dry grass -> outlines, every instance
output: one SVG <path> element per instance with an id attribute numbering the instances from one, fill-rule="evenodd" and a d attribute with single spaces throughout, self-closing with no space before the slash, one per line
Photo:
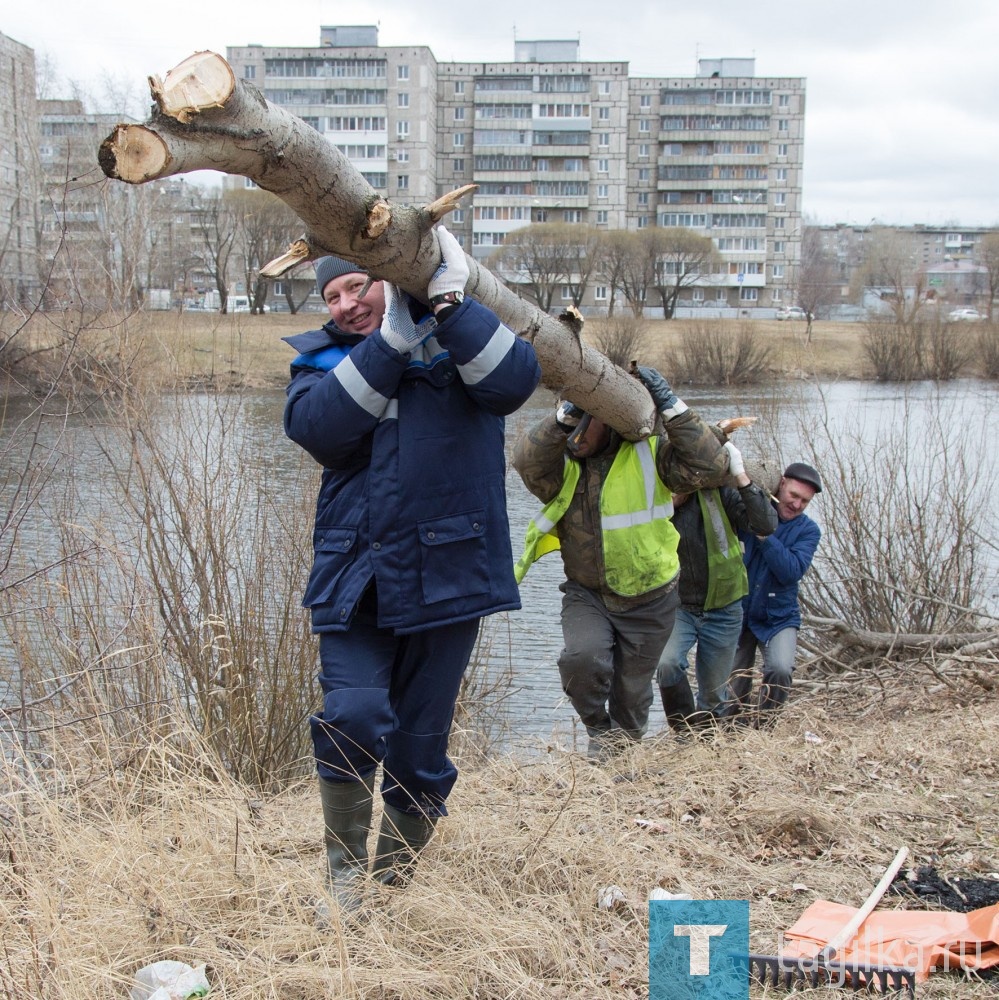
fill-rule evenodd
<path id="1" fill-rule="evenodd" d="M 54 758 L 7 767 L 0 809 L 4 848 L 0 871 L 0 997 L 60 1000 L 123 996 L 136 969 L 160 958 L 207 965 L 213 993 L 234 1000 L 348 998 L 635 998 L 647 996 L 647 895 L 654 885 L 704 898 L 749 898 L 754 947 L 772 955 L 778 936 L 816 898 L 860 903 L 900 844 L 909 845 L 915 864 L 932 863 L 949 875 L 995 871 L 998 846 L 994 780 L 999 706 L 984 694 L 971 706 L 954 700 L 947 687 L 930 695 L 899 681 L 878 699 L 859 686 L 846 695 L 800 686 L 776 732 L 729 735 L 688 747 L 655 737 L 607 770 L 556 751 L 529 761 L 507 758 L 465 769 L 450 802 L 452 809 L 406 890 L 372 889 L 365 922 L 316 928 L 312 906 L 322 891 L 320 812 L 311 783 L 262 800 L 228 778 L 183 736 L 132 747 L 61 741 Z M 951 972 L 919 987 L 920 997 L 994 997 L 990 984 L 968 984 Z M 622 888 L 628 902 L 613 913 L 596 908 L 597 891 L 612 883 Z M 639 817 L 658 823 L 661 833 L 637 825 Z"/>

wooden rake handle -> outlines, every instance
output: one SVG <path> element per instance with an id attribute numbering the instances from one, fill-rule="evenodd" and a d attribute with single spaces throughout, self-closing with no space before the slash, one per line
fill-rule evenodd
<path id="1" fill-rule="evenodd" d="M 877 885 L 853 917 L 827 944 L 819 953 L 817 957 L 824 961 L 832 960 L 843 946 L 850 941 L 881 899 L 908 856 L 908 848 L 904 846 L 897 851 L 894 859 Z"/>

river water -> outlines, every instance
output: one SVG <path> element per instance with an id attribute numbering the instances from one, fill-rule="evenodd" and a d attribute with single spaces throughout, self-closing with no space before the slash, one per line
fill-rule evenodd
<path id="1" fill-rule="evenodd" d="M 746 455 L 768 455 L 773 465 L 801 459 L 823 467 L 812 451 L 818 439 L 826 448 L 837 442 L 848 456 L 867 454 L 870 477 L 912 475 L 912 470 L 890 466 L 896 453 L 887 451 L 883 468 L 876 459 L 887 441 L 901 441 L 910 461 L 929 469 L 936 457 L 927 450 L 932 428 L 947 427 L 969 446 L 972 461 L 980 455 L 990 475 L 995 473 L 990 432 L 999 414 L 999 388 L 991 382 L 965 380 L 942 384 L 921 383 L 904 386 L 848 381 L 831 383 L 787 382 L 774 388 L 724 392 L 678 387 L 687 402 L 708 420 L 745 415 L 759 417 L 756 427 L 738 432 L 737 443 Z M 578 747 L 585 739 L 560 689 L 556 661 L 561 645 L 559 584 L 563 578 L 557 554 L 537 562 L 521 586 L 523 610 L 488 619 L 476 667 L 506 693 L 493 705 L 509 744 L 539 748 L 551 743 Z M 121 515 L 93 414 L 77 413 L 47 420 L 39 435 L 48 458 L 42 497 L 61 499 L 32 504 L 17 534 L 8 529 L 0 538 L 21 568 L 41 565 L 55 553 L 56 516 L 94 523 Z M 300 453 L 284 436 L 281 424 L 283 391 L 251 391 L 227 401 L 210 462 L 228 463 L 229 442 L 243 434 L 253 441 L 256 468 L 250 470 L 271 496 L 298 495 L 315 487 L 307 477 L 304 486 Z M 0 481 L 0 513 L 17 503 L 17 471 L 28 440 L 15 431 L 32 410 L 28 400 L 9 400 L 0 427 L 0 451 L 8 465 L 7 479 Z M 513 549 L 520 553 L 525 526 L 540 506 L 511 469 L 506 477 Z M 508 450 L 523 431 L 552 407 L 549 393 L 542 392 L 508 420 Z M 0 638 L 0 692 L 15 672 L 16 651 Z M 995 493 L 986 491 L 986 548 L 995 560 Z M 808 511 L 821 525 L 824 505 L 837 502 L 833 491 L 827 488 Z M 207 414 L 218 414 L 220 397 L 207 395 L 191 400 Z M 982 604 L 998 610 L 996 571 L 992 573 Z M 962 489 L 962 482 L 940 477 L 940 504 L 945 509 L 948 491 Z M 649 732 L 661 730 L 665 721 L 656 697 Z M 185 426 L 166 428 L 184 442 Z M 301 592 L 282 596 L 298 603 Z M 70 467 L 75 486 L 68 490 Z M 245 450 L 240 471 L 246 476 Z"/>

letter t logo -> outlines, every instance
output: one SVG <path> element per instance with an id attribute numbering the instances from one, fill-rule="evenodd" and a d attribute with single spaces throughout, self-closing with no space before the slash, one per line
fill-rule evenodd
<path id="1" fill-rule="evenodd" d="M 687 936 L 690 940 L 689 975 L 694 976 L 706 976 L 710 974 L 710 937 L 723 935 L 728 927 L 724 924 L 686 925 L 676 924 L 673 929 L 675 937 Z"/>

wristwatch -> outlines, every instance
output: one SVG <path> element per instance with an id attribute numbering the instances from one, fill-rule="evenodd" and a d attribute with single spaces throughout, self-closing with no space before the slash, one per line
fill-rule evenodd
<path id="1" fill-rule="evenodd" d="M 463 302 L 464 294 L 462 291 L 450 291 L 430 297 L 429 303 L 432 309 L 442 305 L 459 305 Z"/>

